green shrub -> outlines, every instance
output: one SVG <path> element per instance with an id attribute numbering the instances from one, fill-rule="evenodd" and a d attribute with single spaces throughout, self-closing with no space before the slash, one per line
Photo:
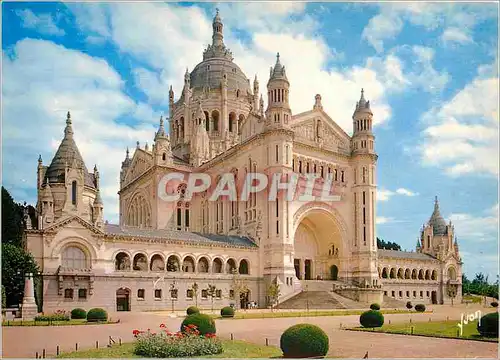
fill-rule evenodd
<path id="1" fill-rule="evenodd" d="M 307 324 L 298 324 L 289 328 L 281 335 L 280 342 L 280 347 L 285 358 L 305 358 L 310 357 L 325 356 L 329 349 L 329 340 L 327 334 L 322 329 L 315 325 Z"/>
<path id="2" fill-rule="evenodd" d="M 499 315 L 497 311 L 493 313 L 489 313 L 481 317 L 480 321 L 478 322 L 477 329 L 480 334 L 485 337 L 492 337 L 494 338 L 499 336 Z"/>
<path id="3" fill-rule="evenodd" d="M 424 304 L 416 304 L 418 305 L 414 305 L 416 306 L 414 307 L 417 312 L 423 312 L 427 309 L 426 308 Z"/>
<path id="4" fill-rule="evenodd" d="M 494 301 L 495 302 L 491 302 L 491 306 L 496 308 L 497 306 L 498 308 L 498 302 Z"/>
<path id="5" fill-rule="evenodd" d="M 380 305 L 377 303 L 373 303 L 370 305 L 370 309 L 373 310 L 380 310 Z"/>
<path id="6" fill-rule="evenodd" d="M 182 332 L 186 332 L 189 325 L 194 325 L 199 331 L 201 335 L 212 334 L 216 334 L 216 328 L 214 320 L 209 316 L 205 314 L 197 313 L 198 314 L 193 314 L 186 317 L 182 323 L 180 329 Z"/>
<path id="7" fill-rule="evenodd" d="M 200 311 L 197 307 L 193 306 L 189 306 L 191 307 L 188 307 L 186 312 L 188 316 L 193 314 L 200 313 Z"/>
<path id="8" fill-rule="evenodd" d="M 205 336 L 200 336 L 198 331 L 195 326 L 188 328 L 186 332 L 172 333 L 161 331 L 157 333 L 148 331 L 144 333 L 134 329 L 134 334 L 137 339 L 135 343 L 134 354 L 138 355 L 145 358 L 167 358 L 196 357 L 208 355 L 219 354 L 223 352 L 222 342 L 212 334 L 208 334 Z"/>
<path id="9" fill-rule="evenodd" d="M 406 304 L 406 308 L 410 310 L 411 310 L 413 306 L 411 302 L 409 300 Z"/>
<path id="10" fill-rule="evenodd" d="M 221 309 L 221 316 L 226 318 L 230 318 L 234 317 L 235 312 L 233 308 L 228 306 Z"/>
<path id="11" fill-rule="evenodd" d="M 63 311 L 57 311 L 53 314 L 39 315 L 35 317 L 35 321 L 68 321 L 70 320 L 70 316 Z"/>
<path id="12" fill-rule="evenodd" d="M 360 323 L 363 327 L 367 328 L 371 328 L 380 327 L 384 324 L 384 317 L 380 311 L 374 310 L 370 310 L 365 312 L 360 316 Z"/>
<path id="13" fill-rule="evenodd" d="M 87 321 L 90 322 L 107 321 L 108 315 L 106 311 L 104 309 L 100 308 L 93 308 L 88 311 L 87 316 Z"/>
<path id="14" fill-rule="evenodd" d="M 86 311 L 84 309 L 78 308 L 76 308 L 71 311 L 71 319 L 86 319 L 87 315 Z"/>

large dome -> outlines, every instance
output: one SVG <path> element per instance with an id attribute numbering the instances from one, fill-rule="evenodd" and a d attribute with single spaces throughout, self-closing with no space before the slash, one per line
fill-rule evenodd
<path id="1" fill-rule="evenodd" d="M 203 61 L 194 68 L 190 75 L 190 84 L 192 89 L 201 89 L 208 87 L 212 89 L 216 88 L 220 88 L 224 73 L 226 74 L 228 86 L 228 90 L 239 90 L 244 94 L 250 91 L 250 81 L 239 67 L 229 59 L 223 58 L 211 58 Z"/>

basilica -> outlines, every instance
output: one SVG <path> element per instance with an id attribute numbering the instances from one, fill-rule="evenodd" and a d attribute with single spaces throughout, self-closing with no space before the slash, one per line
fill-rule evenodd
<path id="1" fill-rule="evenodd" d="M 119 198 L 119 224 L 111 224 L 104 220 L 98 167 L 89 172 L 76 145 L 72 118 L 68 111 L 62 142 L 49 165 L 38 159 L 37 178 L 38 199 L 37 206 L 38 226 L 34 229 L 27 220 L 26 246 L 40 266 L 43 279 L 43 311 L 48 312 L 63 309 L 102 307 L 110 311 L 131 311 L 183 309 L 190 305 L 206 308 L 227 306 L 246 307 L 250 301 L 263 308 L 277 302 L 285 304 L 309 289 L 323 290 L 345 300 L 345 304 L 395 301 L 442 304 L 461 300 L 461 261 L 452 223 L 445 223 L 436 198 L 431 217 L 420 230 L 415 251 L 409 252 L 377 249 L 376 234 L 377 156 L 372 128 L 374 115 L 363 91 L 354 106 L 351 137 L 323 110 L 321 95 L 311 96 L 311 110 L 294 115 L 289 99 L 293 86 L 287 76 L 284 59 L 277 55 L 275 64 L 271 66 L 265 89 L 266 105 L 257 77 L 252 83 L 234 61 L 231 51 L 224 45 L 222 20 L 218 12 L 213 19 L 212 43 L 204 50 L 202 62 L 184 74 L 184 87 L 177 95 L 170 87 L 168 114 L 161 118 L 151 146 L 138 143 L 132 153 L 127 149 L 121 168 Z M 340 201 L 305 201 L 278 197 L 271 202 L 264 193 L 253 193 L 247 198 L 230 201 L 222 196 L 212 202 L 207 191 L 186 197 L 186 182 L 180 181 L 174 185 L 179 197 L 175 202 L 163 201 L 158 190 L 163 177 L 172 172 L 186 174 L 203 173 L 216 180 L 223 174 L 233 174 L 236 183 L 250 173 L 316 175 L 315 186 L 320 187 L 327 177 L 333 180 L 332 191 Z M 279 286 L 279 293 L 271 299 L 269 288 Z"/>

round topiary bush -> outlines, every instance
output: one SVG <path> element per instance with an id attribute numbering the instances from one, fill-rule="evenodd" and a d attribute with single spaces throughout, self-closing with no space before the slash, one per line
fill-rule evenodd
<path id="1" fill-rule="evenodd" d="M 235 312 L 233 308 L 228 306 L 221 309 L 221 316 L 225 318 L 230 318 L 234 317 Z"/>
<path id="2" fill-rule="evenodd" d="M 499 315 L 497 311 L 493 313 L 489 313 L 481 317 L 480 321 L 478 322 L 477 329 L 480 334 L 485 337 L 499 337 Z"/>
<path id="3" fill-rule="evenodd" d="M 411 302 L 409 300 L 406 304 L 406 308 L 410 310 L 410 308 L 411 310 L 413 306 Z"/>
<path id="4" fill-rule="evenodd" d="M 90 322 L 107 321 L 108 315 L 106 311 L 104 309 L 100 308 L 93 308 L 88 311 L 87 316 L 87 321 Z"/>
<path id="5" fill-rule="evenodd" d="M 370 305 L 370 309 L 373 310 L 380 310 L 380 305 L 378 303 L 374 303 Z"/>
<path id="6" fill-rule="evenodd" d="M 498 308 L 498 302 L 494 301 L 495 302 L 491 302 L 491 306 L 496 308 L 497 306 Z"/>
<path id="7" fill-rule="evenodd" d="M 187 308 L 186 312 L 188 316 L 191 315 L 195 314 L 200 313 L 200 311 L 197 307 L 193 306 L 191 306 Z"/>
<path id="8" fill-rule="evenodd" d="M 289 328 L 281 335 L 280 342 L 280 347 L 285 358 L 297 358 L 318 357 L 322 357 L 326 355 L 329 349 L 329 339 L 326 333 L 322 329 L 317 326 L 309 324 L 298 324 Z"/>
<path id="9" fill-rule="evenodd" d="M 195 325 L 201 335 L 212 334 L 216 334 L 216 329 L 214 320 L 209 316 L 205 314 L 198 313 L 187 316 L 182 323 L 180 329 L 184 333 L 186 328 L 190 325 Z"/>
<path id="10" fill-rule="evenodd" d="M 71 319 L 86 319 L 87 315 L 87 313 L 84 309 L 80 308 L 76 308 L 71 311 Z"/>
<path id="11" fill-rule="evenodd" d="M 417 312 L 424 312 L 426 308 L 424 304 L 416 304 L 418 305 L 414 305 L 416 306 L 414 307 Z"/>
<path id="12" fill-rule="evenodd" d="M 363 327 L 367 328 L 371 328 L 380 327 L 384 324 L 384 318 L 383 314 L 379 311 L 375 310 L 371 310 L 363 313 L 360 317 L 360 323 Z"/>

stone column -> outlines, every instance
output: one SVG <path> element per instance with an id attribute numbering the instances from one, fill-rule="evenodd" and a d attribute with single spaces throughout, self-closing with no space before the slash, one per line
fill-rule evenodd
<path id="1" fill-rule="evenodd" d="M 25 283 L 23 301 L 21 308 L 22 319 L 25 320 L 34 320 L 34 319 L 38 312 L 38 310 L 35 299 L 34 291 L 34 287 L 33 274 L 29 273 L 25 275 Z"/>
<path id="2" fill-rule="evenodd" d="M 305 259 L 302 259 L 301 257 L 300 262 L 300 278 L 301 280 L 305 280 Z"/>

